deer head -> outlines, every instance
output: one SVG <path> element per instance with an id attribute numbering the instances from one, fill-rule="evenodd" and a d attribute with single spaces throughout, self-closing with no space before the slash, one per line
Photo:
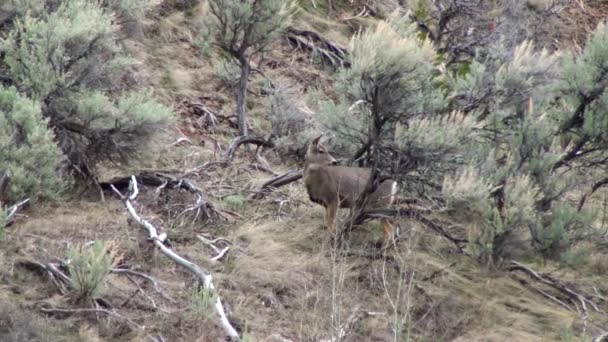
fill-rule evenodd
<path id="1" fill-rule="evenodd" d="M 328 148 L 324 145 L 320 143 L 320 139 L 321 139 L 323 135 L 321 135 L 311 141 L 309 145 L 306 156 L 306 163 L 310 165 L 311 164 L 316 164 L 324 166 L 332 165 L 336 165 L 337 163 L 336 159 L 332 157 L 329 153 Z"/>

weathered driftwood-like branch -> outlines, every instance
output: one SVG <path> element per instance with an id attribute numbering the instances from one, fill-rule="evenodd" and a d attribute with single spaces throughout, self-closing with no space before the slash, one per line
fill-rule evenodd
<path id="1" fill-rule="evenodd" d="M 236 150 L 243 144 L 254 144 L 260 146 L 268 147 L 270 148 L 275 147 L 271 141 L 264 138 L 260 136 L 239 136 L 233 140 L 227 149 L 223 159 L 227 162 L 231 162 L 234 159 Z"/>
<path id="2" fill-rule="evenodd" d="M 0 173 L 0 210 L 5 210 L 5 222 L 2 222 L 7 226 L 14 222 L 17 211 L 28 204 L 29 204 L 30 200 L 29 198 L 21 201 L 5 209 L 4 208 L 5 203 L 4 202 L 5 195 L 8 190 L 8 188 L 12 175 L 10 170 L 5 170 Z"/>
<path id="3" fill-rule="evenodd" d="M 195 275 L 200 285 L 206 289 L 212 291 L 216 291 L 212 281 L 212 275 L 195 264 L 187 260 L 176 253 L 171 249 L 165 245 L 163 239 L 158 235 L 157 228 L 138 214 L 132 202 L 138 196 L 138 189 L 136 177 L 132 175 L 131 182 L 131 187 L 132 191 L 129 196 L 125 196 L 111 184 L 114 191 L 122 200 L 131 217 L 143 228 L 147 231 L 150 240 L 158 247 L 161 252 L 177 264 L 186 269 Z M 229 338 L 233 341 L 240 341 L 240 337 L 226 316 L 220 297 L 216 296 L 216 301 L 214 305 L 215 310 L 220 320 L 219 324 Z"/>
<path id="4" fill-rule="evenodd" d="M 338 67 L 342 66 L 345 67 L 350 67 L 350 63 L 347 59 L 347 50 L 317 33 L 312 31 L 298 29 L 291 27 L 287 30 L 286 35 L 289 43 L 290 43 L 299 49 L 305 49 L 318 54 L 333 66 Z"/>
<path id="5" fill-rule="evenodd" d="M 5 225 L 9 225 L 13 223 L 15 219 L 15 216 L 19 210 L 29 204 L 30 200 L 29 198 L 19 202 L 12 206 L 7 209 L 6 208 L 6 212 Z M 0 210 L 2 209 L 0 205 Z"/>

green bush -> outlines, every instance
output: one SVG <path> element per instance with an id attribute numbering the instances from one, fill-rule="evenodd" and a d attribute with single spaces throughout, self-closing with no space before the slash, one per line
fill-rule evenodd
<path id="1" fill-rule="evenodd" d="M 17 18 L 12 28 L 0 41 L 0 52 L 3 56 L 0 66 L 4 70 L 9 82 L 21 92 L 43 104 L 41 113 L 46 118 L 71 166 L 77 174 L 89 177 L 94 175 L 98 164 L 105 161 L 125 162 L 132 158 L 137 147 L 172 118 L 171 110 L 160 104 L 148 93 L 132 89 L 134 85 L 129 82 L 133 61 L 126 57 L 117 40 L 118 27 L 114 22 L 114 15 L 109 9 L 94 1 L 82 0 L 61 1 L 53 11 L 44 11 L 38 15 L 30 12 Z"/>
<path id="2" fill-rule="evenodd" d="M 112 269 L 113 257 L 111 247 L 107 244 L 96 240 L 91 246 L 84 246 L 77 249 L 73 249 L 68 252 L 69 264 L 69 268 L 73 289 L 73 298 L 77 301 L 84 301 L 100 297 L 105 293 L 107 277 Z"/>
<path id="3" fill-rule="evenodd" d="M 213 289 L 205 288 L 201 286 L 195 285 L 192 290 L 191 295 L 191 307 L 192 311 L 197 318 L 210 318 L 214 313 L 214 306 L 217 300 L 217 293 Z"/>
<path id="4" fill-rule="evenodd" d="M 48 120 L 43 118 L 41 112 L 39 104 L 19 94 L 15 88 L 5 88 L 0 85 L 0 152 L 0 168 L 10 170 L 11 176 L 6 193 L 0 195 L 0 204 L 10 205 L 17 201 L 28 197 L 33 200 L 54 198 L 61 188 L 61 179 L 58 172 L 63 156 L 55 141 L 53 133 L 48 127 Z"/>

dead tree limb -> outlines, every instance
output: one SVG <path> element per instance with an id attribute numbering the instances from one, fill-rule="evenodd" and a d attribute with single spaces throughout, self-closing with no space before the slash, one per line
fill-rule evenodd
<path id="1" fill-rule="evenodd" d="M 260 191 L 270 188 L 277 188 L 296 181 L 303 177 L 303 169 L 298 169 L 296 170 L 292 170 L 285 173 L 276 177 L 270 179 L 264 182 L 260 187 Z"/>
<path id="2" fill-rule="evenodd" d="M 291 27 L 287 30 L 286 35 L 288 42 L 298 49 L 304 49 L 318 54 L 325 60 L 335 67 L 350 67 L 350 63 L 347 59 L 348 51 L 344 48 L 313 31 L 303 30 Z"/>
<path id="3" fill-rule="evenodd" d="M 29 204 L 30 200 L 29 198 L 19 202 L 12 206 L 7 209 L 6 208 L 6 212 L 5 225 L 7 226 L 13 223 L 15 219 L 15 216 L 19 210 Z"/>
<path id="4" fill-rule="evenodd" d="M 295 170 L 291 170 L 285 173 L 267 180 L 259 187 L 257 191 L 250 196 L 250 198 L 256 198 L 260 196 L 263 192 L 268 190 L 277 188 L 293 182 L 297 181 L 303 177 L 303 169 L 297 169 Z"/>
<path id="5" fill-rule="evenodd" d="M 227 162 L 231 162 L 234 159 L 236 150 L 243 144 L 253 144 L 270 148 L 274 147 L 274 145 L 271 141 L 264 138 L 260 136 L 239 136 L 233 140 L 227 149 L 223 159 Z"/>
<path id="6" fill-rule="evenodd" d="M 200 285 L 210 291 L 216 291 L 212 281 L 212 275 L 197 265 L 185 259 L 166 246 L 158 234 L 157 228 L 138 214 L 131 202 L 136 199 L 139 192 L 138 189 L 136 177 L 132 175 L 131 182 L 131 192 L 129 196 L 125 196 L 112 185 L 113 190 L 122 200 L 131 217 L 143 228 L 147 231 L 150 240 L 158 247 L 161 252 L 177 264 L 186 269 L 195 275 Z M 220 297 L 216 295 L 216 300 L 214 306 L 216 313 L 219 318 L 219 324 L 229 338 L 233 341 L 240 341 L 240 337 L 226 316 Z"/>
<path id="7" fill-rule="evenodd" d="M 66 295 L 68 294 L 71 287 L 72 282 L 70 278 L 60 269 L 60 265 L 50 263 L 48 264 L 44 264 L 40 262 L 32 260 L 25 259 L 21 259 L 16 261 L 15 265 L 30 270 L 36 271 L 41 275 L 45 274 L 49 279 L 57 288 L 61 294 Z"/>

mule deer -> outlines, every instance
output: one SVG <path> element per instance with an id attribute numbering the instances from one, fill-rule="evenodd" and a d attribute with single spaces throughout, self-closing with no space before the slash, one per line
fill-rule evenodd
<path id="1" fill-rule="evenodd" d="M 304 172 L 304 182 L 311 201 L 325 207 L 325 221 L 332 234 L 336 234 L 336 214 L 338 208 L 350 208 L 355 205 L 358 197 L 364 190 L 371 175 L 371 169 L 367 168 L 338 166 L 336 161 L 329 153 L 327 147 L 320 143 L 321 135 L 309 144 L 306 156 Z M 393 180 L 383 180 L 369 197 L 366 208 L 372 209 L 385 208 L 393 204 L 397 190 L 397 183 Z M 393 237 L 393 225 L 388 219 L 382 218 L 381 223 L 383 227 L 385 244 Z"/>

